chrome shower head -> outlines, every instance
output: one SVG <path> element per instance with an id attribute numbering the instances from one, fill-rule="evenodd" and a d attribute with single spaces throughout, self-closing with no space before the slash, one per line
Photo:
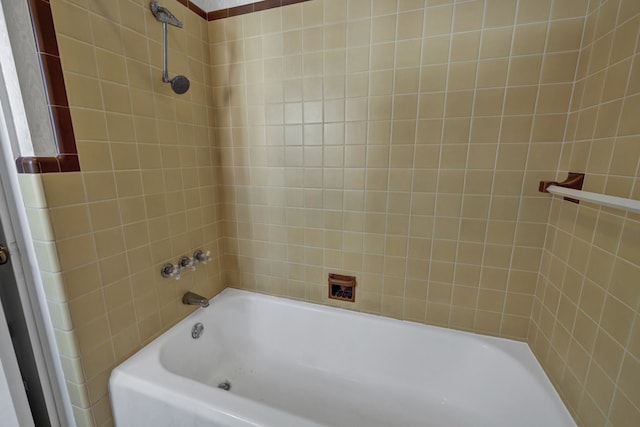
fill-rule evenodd
<path id="1" fill-rule="evenodd" d="M 171 85 L 172 90 L 177 94 L 183 94 L 187 92 L 190 86 L 190 82 L 188 78 L 182 75 L 177 75 L 168 81 Z"/>

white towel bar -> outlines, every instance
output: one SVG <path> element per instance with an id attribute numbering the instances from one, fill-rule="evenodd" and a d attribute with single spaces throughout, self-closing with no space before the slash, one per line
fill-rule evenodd
<path id="1" fill-rule="evenodd" d="M 638 213 L 640 213 L 640 201 L 631 199 L 578 190 L 567 188 L 556 185 L 549 185 L 546 189 L 546 191 L 553 194 L 580 200 L 627 211 Z"/>

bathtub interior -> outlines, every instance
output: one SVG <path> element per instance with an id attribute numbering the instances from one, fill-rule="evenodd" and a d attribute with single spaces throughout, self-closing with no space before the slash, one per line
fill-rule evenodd
<path id="1" fill-rule="evenodd" d="M 265 405 L 276 410 L 296 415 L 323 425 L 339 427 L 361 425 L 373 426 L 510 425 L 518 420 L 518 425 L 552 425 L 540 414 L 558 412 L 563 421 L 554 425 L 574 425 L 526 344 L 333 309 L 229 289 L 215 299 L 209 309 L 200 311 L 198 319 L 186 319 L 160 347 L 160 362 L 167 371 L 214 388 L 225 382 L 230 384 L 229 394 L 250 404 Z M 204 334 L 195 341 L 188 332 L 196 320 L 204 324 Z"/>

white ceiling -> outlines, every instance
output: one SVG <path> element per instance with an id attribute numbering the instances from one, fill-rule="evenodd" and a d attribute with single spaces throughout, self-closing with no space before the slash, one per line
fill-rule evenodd
<path id="1" fill-rule="evenodd" d="M 206 12 L 214 11 L 233 7 L 251 3 L 253 3 L 257 0 L 189 0 L 195 4 L 199 7 Z"/>

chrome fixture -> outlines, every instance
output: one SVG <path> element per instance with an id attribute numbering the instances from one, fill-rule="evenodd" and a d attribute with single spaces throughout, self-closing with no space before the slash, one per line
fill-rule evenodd
<path id="1" fill-rule="evenodd" d="M 197 339 L 201 337 L 204 329 L 204 327 L 202 323 L 198 322 L 193 326 L 191 331 L 191 335 L 193 339 Z"/>
<path id="2" fill-rule="evenodd" d="M 158 1 L 151 1 L 150 8 L 153 14 L 158 21 L 166 24 L 170 24 L 179 28 L 182 28 L 183 26 L 182 22 L 177 19 L 169 10 L 159 5 Z"/>
<path id="3" fill-rule="evenodd" d="M 176 278 L 174 279 L 178 280 L 181 278 L 180 273 L 181 268 L 177 265 L 174 266 L 174 265 L 170 263 L 165 263 L 161 269 L 161 276 L 165 278 Z"/>
<path id="4" fill-rule="evenodd" d="M 157 20 L 162 23 L 163 31 L 164 55 L 164 66 L 163 70 L 162 81 L 166 83 L 170 83 L 173 91 L 177 94 L 183 94 L 187 92 L 190 86 L 188 78 L 182 75 L 178 75 L 172 78 L 169 78 L 168 71 L 168 53 L 167 24 L 182 28 L 183 24 L 167 9 L 159 5 L 157 1 L 152 1 L 150 4 L 150 9 Z"/>
<path id="5" fill-rule="evenodd" d="M 180 269 L 189 269 L 194 272 L 196 262 L 194 257 L 190 257 L 184 256 L 179 259 L 178 265 Z"/>
<path id="6" fill-rule="evenodd" d="M 198 305 L 203 308 L 210 306 L 209 305 L 209 301 L 204 297 L 189 291 L 184 294 L 182 300 L 183 304 L 188 305 Z"/>
<path id="7" fill-rule="evenodd" d="M 210 251 L 205 252 L 199 249 L 194 252 L 193 256 L 184 256 L 180 257 L 176 264 L 170 263 L 165 263 L 161 269 L 161 276 L 165 278 L 174 278 L 178 281 L 181 277 L 181 272 L 186 269 L 193 271 L 195 270 L 197 265 L 201 263 L 204 264 L 208 263 L 212 259 Z"/>
<path id="8" fill-rule="evenodd" d="M 199 249 L 195 251 L 193 255 L 193 260 L 194 258 L 196 265 L 197 263 L 201 263 L 205 264 L 208 263 L 211 259 L 211 255 L 210 251 L 204 252 Z"/>

